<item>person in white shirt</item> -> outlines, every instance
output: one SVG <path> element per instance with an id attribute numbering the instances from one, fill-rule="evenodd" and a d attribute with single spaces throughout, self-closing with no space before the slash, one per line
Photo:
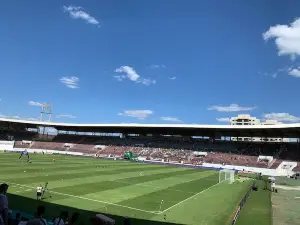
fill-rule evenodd
<path id="1" fill-rule="evenodd" d="M 272 189 L 272 192 L 275 192 L 275 182 L 273 181 L 271 185 Z"/>
<path id="2" fill-rule="evenodd" d="M 36 189 L 37 195 L 37 200 L 41 200 L 42 196 L 42 191 L 43 189 L 40 183 L 39 185 Z"/>
<path id="3" fill-rule="evenodd" d="M 8 225 L 8 204 L 7 195 L 6 197 L 7 191 L 9 186 L 6 184 L 1 184 L 0 187 L 0 225 Z"/>

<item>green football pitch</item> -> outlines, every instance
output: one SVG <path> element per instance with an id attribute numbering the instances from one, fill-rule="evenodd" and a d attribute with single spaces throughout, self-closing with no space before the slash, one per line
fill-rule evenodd
<path id="1" fill-rule="evenodd" d="M 155 224 L 159 222 L 180 224 L 215 225 L 223 225 L 230 224 L 234 213 L 240 201 L 251 185 L 250 181 L 230 183 L 218 183 L 218 171 L 195 169 L 162 165 L 155 165 L 132 162 L 56 155 L 43 155 L 31 154 L 32 163 L 28 163 L 18 160 L 19 154 L 0 153 L 0 182 L 5 182 L 9 184 L 9 204 L 10 208 L 33 214 L 38 203 L 46 205 L 46 216 L 51 219 L 58 214 L 60 210 L 77 211 L 90 214 L 101 213 L 111 215 L 118 221 L 125 216 L 132 218 L 132 224 Z M 35 190 L 38 184 L 43 185 L 49 181 L 48 185 L 52 199 L 47 192 L 43 201 L 37 203 Z M 56 160 L 52 161 L 54 156 Z"/>

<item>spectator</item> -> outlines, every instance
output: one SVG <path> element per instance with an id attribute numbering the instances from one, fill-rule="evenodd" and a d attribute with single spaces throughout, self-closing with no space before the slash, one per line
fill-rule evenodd
<path id="1" fill-rule="evenodd" d="M 14 220 L 13 218 L 10 224 L 13 225 L 18 225 L 21 221 L 21 215 L 18 211 L 18 213 L 16 213 L 16 216 Z"/>
<path id="2" fill-rule="evenodd" d="M 91 221 L 92 225 L 115 225 L 115 221 L 112 219 L 102 214 L 98 214 L 96 215 L 92 217 L 91 216 Z"/>
<path id="3" fill-rule="evenodd" d="M 64 225 L 68 218 L 68 212 L 66 211 L 62 212 L 61 212 L 60 216 L 54 220 L 54 221 L 53 225 Z"/>
<path id="4" fill-rule="evenodd" d="M 78 221 L 80 214 L 76 212 L 74 213 L 73 213 L 69 221 L 69 224 L 67 225 L 72 225 L 76 224 L 77 220 Z"/>
<path id="5" fill-rule="evenodd" d="M 9 186 L 6 184 L 1 184 L 0 187 L 0 225 L 8 225 L 8 204 L 7 195 L 6 197 L 7 191 Z"/>
<path id="6" fill-rule="evenodd" d="M 27 225 L 48 225 L 46 220 L 43 217 L 44 214 L 46 210 L 44 206 L 38 206 L 36 214 L 36 217 L 32 219 L 27 222 Z"/>

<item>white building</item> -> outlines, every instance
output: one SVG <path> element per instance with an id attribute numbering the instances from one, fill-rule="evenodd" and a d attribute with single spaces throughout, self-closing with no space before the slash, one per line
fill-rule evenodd
<path id="1" fill-rule="evenodd" d="M 282 123 L 276 120 L 266 120 L 263 122 L 259 121 L 261 120 L 255 117 L 251 117 L 251 115 L 247 114 L 241 114 L 236 117 L 232 117 L 230 120 L 230 124 L 233 125 L 246 125 L 244 126 L 251 125 L 273 125 L 280 124 Z M 287 138 L 281 138 L 275 137 L 271 138 L 257 137 L 232 137 L 231 140 L 234 141 L 245 141 L 264 142 L 289 142 L 289 139 Z"/>
<path id="2" fill-rule="evenodd" d="M 230 120 L 231 125 L 260 125 L 260 120 L 255 117 L 252 117 L 248 114 L 241 114 L 236 117 L 232 117 Z"/>

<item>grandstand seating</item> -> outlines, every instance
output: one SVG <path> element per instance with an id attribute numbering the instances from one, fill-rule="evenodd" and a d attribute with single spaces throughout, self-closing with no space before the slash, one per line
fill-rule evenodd
<path id="1" fill-rule="evenodd" d="M 272 169 L 276 169 L 282 162 L 283 161 L 279 159 L 275 159 L 275 162 L 271 165 L 272 166 L 268 168 Z"/>
<path id="2" fill-rule="evenodd" d="M 293 172 L 300 172 L 300 163 L 299 161 L 297 165 L 293 170 Z"/>
<path id="3" fill-rule="evenodd" d="M 66 134 L 59 134 L 55 136 L 47 135 L 38 135 L 34 132 L 14 132 L 15 147 L 21 148 L 42 149 L 79 152 L 87 154 L 96 154 L 102 156 L 113 156 L 122 157 L 126 151 L 130 151 L 138 156 L 150 158 L 154 160 L 164 160 L 177 162 L 200 163 L 214 163 L 232 165 L 238 165 L 276 169 L 283 160 L 300 161 L 300 158 L 297 143 L 272 143 L 268 144 L 262 143 L 240 143 L 219 140 L 212 142 L 207 139 L 199 139 L 174 137 L 174 138 L 161 136 L 157 137 L 137 136 L 122 138 L 115 136 L 84 135 Z M 257 157 L 261 155 L 274 157 L 273 161 L 259 161 Z M 195 157 L 193 154 L 194 151 L 207 152 L 207 156 Z M 294 169 L 299 171 L 299 165 Z M 26 139 L 29 143 L 21 142 Z M 101 146 L 95 149 L 96 144 Z"/>
<path id="4" fill-rule="evenodd" d="M 69 148 L 69 151 L 80 152 L 88 154 L 94 154 L 98 152 L 99 150 L 94 148 L 95 146 L 96 145 L 80 144 L 75 144 L 73 147 Z"/>
<path id="5" fill-rule="evenodd" d="M 64 151 L 68 149 L 70 148 L 65 146 L 64 147 L 64 143 L 54 142 L 48 142 L 34 141 L 30 148 L 35 149 L 56 150 Z"/>
<path id="6" fill-rule="evenodd" d="M 25 148 L 29 147 L 29 144 L 25 144 L 21 141 L 15 141 L 14 147 L 17 148 Z"/>

